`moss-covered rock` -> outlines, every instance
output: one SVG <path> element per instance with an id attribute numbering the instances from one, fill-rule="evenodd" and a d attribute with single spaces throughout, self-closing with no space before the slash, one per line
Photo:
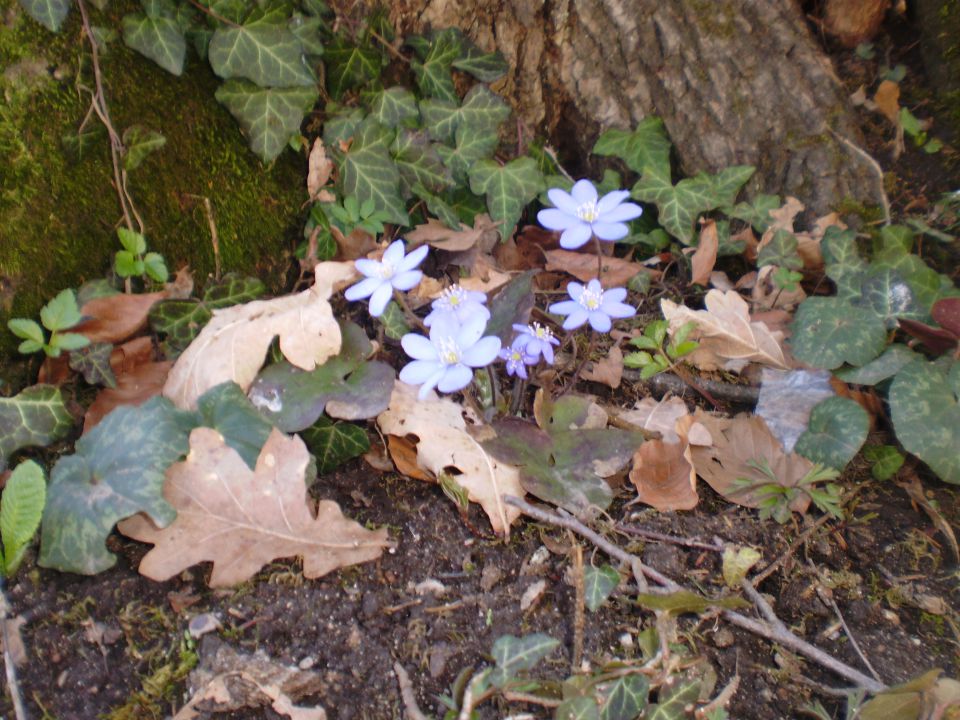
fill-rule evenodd
<path id="1" fill-rule="evenodd" d="M 9 316 L 35 317 L 40 306 L 59 290 L 108 273 L 114 251 L 119 248 L 114 229 L 123 219 L 115 191 L 107 135 L 94 115 L 86 126 L 96 132 L 77 148 L 76 137 L 91 104 L 88 89 L 94 85 L 87 43 L 83 42 L 79 15 L 74 9 L 60 33 L 54 35 L 26 15 L 15 2 L 5 11 L 0 29 L 0 294 L 0 359 L 14 351 L 16 339 L 5 328 Z M 288 151 L 271 167 L 264 167 L 249 149 L 233 118 L 213 98 L 218 82 L 206 63 L 192 56 L 182 77 L 174 77 L 116 40 L 111 41 L 101 63 L 112 121 L 119 133 L 136 124 L 161 132 L 168 142 L 129 174 L 129 190 L 143 219 L 150 247 L 164 254 L 172 270 L 189 263 L 199 283 L 213 270 L 214 253 L 202 197 L 209 198 L 213 207 L 223 268 L 256 274 L 278 289 L 302 223 L 304 160 Z M 136 9 L 131 1 L 111 2 L 104 14 L 90 7 L 92 25 L 117 29 L 124 13 Z"/>

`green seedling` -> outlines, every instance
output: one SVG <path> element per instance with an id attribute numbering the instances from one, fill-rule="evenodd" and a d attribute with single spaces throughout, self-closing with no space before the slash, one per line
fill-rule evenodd
<path id="1" fill-rule="evenodd" d="M 68 289 L 61 292 L 41 309 L 40 314 L 41 325 L 31 319 L 15 318 L 8 321 L 8 327 L 12 333 L 23 340 L 17 348 L 21 354 L 31 354 L 42 350 L 48 356 L 54 358 L 59 357 L 62 351 L 71 351 L 80 349 L 90 344 L 90 340 L 79 333 L 64 332 L 79 323 L 82 318 L 73 290 Z M 50 332 L 49 338 L 45 335 L 44 328 Z"/>
<path id="2" fill-rule="evenodd" d="M 22 562 L 25 551 L 40 525 L 46 498 L 46 483 L 43 469 L 35 461 L 26 461 L 17 466 L 7 481 L 0 500 L 0 540 L 2 540 L 2 573 L 6 578 L 14 575 Z"/>
<path id="3" fill-rule="evenodd" d="M 747 465 L 761 472 L 771 482 L 758 482 L 751 478 L 742 477 L 735 480 L 733 484 L 734 493 L 752 493 L 757 496 L 760 519 L 772 518 L 782 525 L 791 517 L 791 505 L 799 496 L 807 495 L 816 507 L 838 518 L 843 518 L 843 513 L 840 504 L 842 499 L 841 488 L 830 481 L 836 479 L 840 472 L 816 463 L 794 486 L 785 486 L 777 477 L 766 458 L 747 460 Z M 821 487 L 815 487 L 823 482 L 828 483 Z"/>
<path id="4" fill-rule="evenodd" d="M 664 342 L 667 336 L 668 324 L 666 320 L 660 320 L 649 323 L 641 336 L 631 339 L 630 344 L 641 349 L 624 357 L 624 366 L 632 368 L 640 368 L 641 379 L 648 379 L 675 366 L 682 358 L 695 350 L 700 345 L 695 341 L 687 340 L 688 336 L 695 327 L 695 323 L 691 321 L 681 326 L 664 348 Z"/>
<path id="5" fill-rule="evenodd" d="M 127 280 L 136 277 L 145 277 L 155 282 L 161 283 L 168 281 L 169 275 L 164 258 L 157 252 L 147 252 L 147 245 L 145 237 L 141 234 L 127 228 L 121 228 L 116 231 L 123 249 L 115 253 L 114 269 L 118 276 Z"/>

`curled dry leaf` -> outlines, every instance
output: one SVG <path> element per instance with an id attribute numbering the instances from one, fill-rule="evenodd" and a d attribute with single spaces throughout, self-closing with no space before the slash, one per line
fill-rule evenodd
<path id="1" fill-rule="evenodd" d="M 584 379 L 606 385 L 614 390 L 620 386 L 624 369 L 622 352 L 619 345 L 612 345 L 606 357 L 592 363 L 583 373 Z"/>
<path id="2" fill-rule="evenodd" d="M 784 309 L 791 310 L 800 304 L 808 296 L 798 283 L 795 290 L 780 289 L 774 281 L 774 274 L 777 268 L 771 264 L 760 268 L 757 274 L 756 280 L 751 290 L 751 298 L 755 310 L 764 311 L 775 309 Z"/>
<path id="3" fill-rule="evenodd" d="M 321 500 L 314 514 L 304 478 L 310 454 L 298 436 L 288 438 L 274 428 L 263 447 L 253 472 L 215 429 L 201 427 L 192 430 L 188 457 L 167 469 L 163 497 L 177 510 L 177 518 L 167 528 L 159 529 L 142 513 L 122 521 L 117 527 L 122 533 L 139 541 L 155 544 L 140 563 L 139 573 L 161 582 L 200 562 L 213 561 L 210 587 L 228 587 L 249 579 L 273 559 L 302 556 L 304 577 L 317 578 L 341 567 L 378 558 L 389 544 L 386 529 L 371 531 L 344 516 L 336 502 Z"/>
<path id="4" fill-rule="evenodd" d="M 473 228 L 461 223 L 461 230 L 454 230 L 435 218 L 429 218 L 425 224 L 418 225 L 404 236 L 410 244 L 410 250 L 425 243 L 437 249 L 452 252 L 462 252 L 480 245 L 488 252 L 499 238 L 499 234 L 496 228 L 499 223 L 494 223 L 488 215 L 484 213 L 476 215 Z"/>
<path id="5" fill-rule="evenodd" d="M 693 467 L 688 435 L 690 428 L 696 424 L 692 416 L 685 415 L 676 421 L 673 433 L 678 441 L 650 440 L 643 443 L 633 456 L 633 466 L 629 474 L 630 481 L 636 486 L 638 493 L 637 500 L 654 507 L 659 511 L 688 510 L 695 507 L 699 500 L 696 488 L 696 473 Z"/>
<path id="6" fill-rule="evenodd" d="M 198 398 L 207 390 L 226 381 L 236 382 L 244 391 L 248 390 L 261 367 L 274 337 L 280 336 L 280 351 L 294 366 L 309 371 L 340 351 L 342 339 L 341 332 L 328 300 L 335 288 L 344 285 L 357 276 L 353 263 L 327 262 L 316 265 L 314 286 L 301 293 L 268 300 L 258 300 L 214 311 L 213 317 L 177 361 L 166 382 L 162 393 L 182 409 L 194 409 Z"/>
<path id="7" fill-rule="evenodd" d="M 318 137 L 314 142 L 309 156 L 308 163 L 307 189 L 310 198 L 322 202 L 334 202 L 336 198 L 329 190 L 323 189 L 330 179 L 334 166 L 333 161 L 327 157 L 325 147 L 322 139 Z"/>
<path id="8" fill-rule="evenodd" d="M 715 220 L 702 220 L 698 244 L 691 259 L 692 267 L 691 283 L 705 286 L 709 283 L 712 271 L 716 263 L 719 245 L 719 238 Z"/>
<path id="9" fill-rule="evenodd" d="M 576 252 L 560 249 L 545 251 L 547 272 L 555 271 L 562 272 L 572 275 L 582 282 L 586 282 L 597 277 L 598 264 L 596 254 L 589 252 Z M 640 272 L 649 273 L 654 280 L 659 277 L 660 273 L 639 263 L 612 256 L 602 256 L 602 281 L 605 286 L 622 286 Z"/>
<path id="10" fill-rule="evenodd" d="M 873 100 L 877 110 L 883 114 L 892 124 L 897 125 L 900 111 L 899 99 L 900 97 L 900 87 L 898 83 L 888 79 L 884 79 L 879 85 L 875 93 Z"/>
<path id="11" fill-rule="evenodd" d="M 495 533 L 508 537 L 510 525 L 521 515 L 520 510 L 503 502 L 503 495 L 524 496 L 516 468 L 496 460 L 486 452 L 468 431 L 464 408 L 449 399 L 441 399 L 431 392 L 425 400 L 417 400 L 417 389 L 398 381 L 394 387 L 389 408 L 378 416 L 377 423 L 383 433 L 390 436 L 390 449 L 398 468 L 409 464 L 409 454 L 394 451 L 401 446 L 393 437 L 416 444 L 416 464 L 422 474 L 425 470 L 434 479 L 443 471 L 455 470 L 454 476 L 459 485 L 466 489 L 470 501 L 479 503 L 489 518 Z"/>
<path id="12" fill-rule="evenodd" d="M 688 322 L 693 321 L 696 327 L 688 338 L 699 341 L 700 346 L 686 358 L 697 367 L 706 370 L 721 369 L 739 372 L 751 361 L 778 368 L 787 369 L 789 365 L 781 345 L 782 333 L 770 331 L 763 323 L 751 321 L 748 304 L 736 291 L 722 292 L 714 289 L 708 292 L 705 299 L 706 310 L 695 311 L 666 299 L 661 301 L 662 312 L 669 323 L 669 329 L 671 336 Z"/>
<path id="13" fill-rule="evenodd" d="M 674 443 L 680 440 L 675 428 L 677 421 L 688 415 L 689 411 L 684 401 L 678 397 L 665 397 L 658 401 L 653 398 L 648 397 L 637 403 L 634 410 L 616 411 L 616 417 L 622 423 L 626 423 L 637 429 L 660 433 L 661 439 L 667 442 Z"/>
<path id="14" fill-rule="evenodd" d="M 466 290 L 483 292 L 489 294 L 507 284 L 512 279 L 510 275 L 495 268 L 493 263 L 481 255 L 473 265 L 470 277 L 459 280 L 459 285 Z"/>

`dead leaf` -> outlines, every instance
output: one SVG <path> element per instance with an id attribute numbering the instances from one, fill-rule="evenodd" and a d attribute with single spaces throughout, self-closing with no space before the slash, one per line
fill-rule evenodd
<path id="1" fill-rule="evenodd" d="M 342 261 L 351 261 L 366 256 L 373 251 L 377 250 L 379 246 L 374 236 L 362 228 L 354 228 L 349 235 L 345 236 L 337 226 L 331 224 L 330 231 L 338 247 L 336 259 Z M 383 254 L 381 250 L 378 256 Z"/>
<path id="2" fill-rule="evenodd" d="M 700 346 L 685 359 L 704 370 L 721 369 L 739 372 L 751 361 L 784 369 L 790 367 L 781 346 L 782 333 L 771 332 L 763 323 L 751 321 L 747 302 L 735 291 L 723 292 L 713 289 L 707 292 L 705 300 L 706 310 L 695 311 L 666 299 L 661 301 L 662 312 L 669 323 L 671 337 L 687 322 L 693 321 L 697 326 L 688 338 L 699 341 Z"/>
<path id="3" fill-rule="evenodd" d="M 696 490 L 696 475 L 690 463 L 688 445 L 684 442 L 669 443 L 661 440 L 648 440 L 642 444 L 633 457 L 633 467 L 629 474 L 630 481 L 636 486 L 638 493 L 637 500 L 654 507 L 659 511 L 688 510 L 695 507 L 699 500 Z"/>
<path id="4" fill-rule="evenodd" d="M 415 479 L 430 482 L 436 482 L 436 477 L 424 471 L 419 465 L 417 459 L 417 441 L 396 435 L 387 435 L 387 444 L 389 452 L 397 471 L 402 474 Z"/>
<path id="5" fill-rule="evenodd" d="M 395 385 L 388 409 L 377 417 L 377 424 L 384 434 L 401 438 L 416 437 L 417 467 L 436 478 L 441 472 L 453 469 L 457 483 L 468 491 L 469 500 L 479 503 L 489 518 L 494 532 L 508 538 L 510 525 L 521 515 L 520 510 L 503 502 L 503 495 L 513 495 L 521 497 L 525 494 L 516 468 L 499 462 L 487 453 L 468 431 L 468 425 L 464 418 L 464 408 L 449 399 L 441 399 L 431 392 L 425 400 L 417 400 L 417 389 L 398 381 Z M 399 465 L 398 456 L 394 455 L 394 461 Z M 391 453 L 394 446 L 391 440 Z"/>
<path id="6" fill-rule="evenodd" d="M 470 277 L 460 279 L 458 284 L 465 290 L 482 292 L 490 294 L 507 283 L 512 277 L 508 274 L 500 271 L 493 266 L 492 257 L 489 261 L 484 257 L 480 257 L 474 265 Z"/>
<path id="7" fill-rule="evenodd" d="M 95 399 L 85 413 L 83 433 L 87 433 L 94 427 L 110 412 L 117 407 L 125 405 L 140 405 L 161 392 L 174 364 L 171 360 L 160 362 L 147 362 L 135 367 L 129 371 L 116 375 L 117 386 L 113 388 L 105 388 L 100 390 Z"/>
<path id="8" fill-rule="evenodd" d="M 545 431 L 606 428 L 610 414 L 598 404 L 594 396 L 590 395 L 570 393 L 559 397 L 554 401 L 542 387 L 535 392 L 533 406 L 534 418 L 538 426 Z M 555 420 L 562 415 L 567 424 L 554 427 Z"/>
<path id="9" fill-rule="evenodd" d="M 310 198 L 321 202 L 335 202 L 335 196 L 327 190 L 323 189 L 330 179 L 331 174 L 334 168 L 334 162 L 327 157 L 325 147 L 322 139 L 318 137 L 314 142 L 309 155 L 308 164 L 307 189 Z"/>
<path id="10" fill-rule="evenodd" d="M 789 195 L 785 200 L 784 204 L 778 209 L 769 211 L 769 215 L 771 222 L 767 230 L 764 234 L 764 240 L 769 236 L 771 239 L 774 233 L 780 229 L 785 230 L 792 233 L 796 216 L 805 209 L 805 205 L 796 198 Z M 767 243 L 761 241 L 760 247 Z"/>
<path id="11" fill-rule="evenodd" d="M 353 263 L 325 262 L 315 267 L 315 285 L 306 291 L 269 300 L 258 300 L 214 311 L 213 317 L 177 361 L 164 386 L 163 394 L 182 409 L 194 409 L 198 398 L 207 390 L 223 382 L 234 381 L 246 392 L 263 364 L 267 352 L 275 337 L 279 336 L 281 353 L 296 367 L 309 371 L 340 351 L 341 331 L 328 300 L 335 288 L 358 276 Z"/>
<path id="12" fill-rule="evenodd" d="M 26 618 L 21 615 L 11 618 L 5 618 L 0 620 L 4 625 L 2 638 L 0 636 L 0 649 L 4 650 L 7 656 L 15 667 L 22 667 L 27 663 L 28 657 L 26 648 L 21 631 L 26 623 Z M 4 647 L 3 638 L 6 638 L 8 645 Z M 1 603 L 6 601 L 0 600 Z"/>
<path id="13" fill-rule="evenodd" d="M 692 267 L 691 283 L 705 286 L 709 284 L 710 276 L 716 263 L 719 244 L 719 239 L 715 220 L 702 220 L 698 244 L 691 259 Z"/>
<path id="14" fill-rule="evenodd" d="M 425 224 L 418 225 L 404 236 L 408 242 L 411 250 L 420 245 L 425 243 L 437 249 L 452 252 L 460 252 L 468 250 L 477 245 L 486 236 L 491 236 L 498 239 L 499 235 L 496 228 L 499 223 L 494 223 L 486 213 L 476 215 L 473 229 L 461 223 L 461 230 L 454 230 L 435 218 L 429 218 Z M 487 250 L 493 246 L 488 244 Z"/>
<path id="15" fill-rule="evenodd" d="M 659 401 L 649 397 L 637 403 L 635 409 L 615 412 L 618 420 L 629 424 L 637 429 L 660 433 L 661 438 L 666 442 L 671 443 L 679 442 L 679 437 L 675 428 L 677 420 L 690 414 L 685 402 L 680 397 L 665 397 Z"/>
<path id="16" fill-rule="evenodd" d="M 606 385 L 615 390 L 620 386 L 624 369 L 622 352 L 619 345 L 613 345 L 610 349 L 607 356 L 598 361 L 592 363 L 583 373 L 584 379 Z"/>
<path id="17" fill-rule="evenodd" d="M 131 372 L 136 368 L 154 359 L 154 352 L 153 339 L 147 336 L 142 336 L 129 340 L 113 349 L 109 360 L 111 368 L 116 376 Z"/>
<path id="18" fill-rule="evenodd" d="M 191 431 L 189 456 L 167 470 L 163 496 L 177 510 L 177 517 L 169 527 L 158 530 L 145 515 L 137 515 L 121 522 L 117 528 L 131 538 L 156 545 L 140 562 L 139 573 L 161 582 L 200 562 L 213 561 L 210 587 L 227 587 L 245 581 L 274 559 L 302 556 L 304 577 L 318 578 L 338 568 L 378 558 L 389 544 L 386 529 L 371 531 L 344 516 L 335 501 L 321 500 L 314 517 L 304 478 L 310 455 L 299 436 L 287 437 L 274 428 L 263 448 L 252 472 L 237 452 L 228 446 L 221 435 L 213 429 L 201 427 Z"/>
<path id="19" fill-rule="evenodd" d="M 807 473 L 813 465 L 810 461 L 796 454 L 787 454 L 760 416 L 743 414 L 730 419 L 714 416 L 698 409 L 693 417 L 707 428 L 714 442 L 710 447 L 691 447 L 692 462 L 697 474 L 728 500 L 747 507 L 758 507 L 758 498 L 754 491 L 736 489 L 735 482 L 740 478 L 746 478 L 757 484 L 767 484 L 772 481 L 757 469 L 747 464 L 748 461 L 766 460 L 778 481 L 783 487 L 794 487 Z M 809 507 L 810 499 L 806 494 L 799 494 L 790 506 L 793 511 L 803 513 Z"/>
<path id="20" fill-rule="evenodd" d="M 751 298 L 755 310 L 765 311 L 777 308 L 791 310 L 797 306 L 808 296 L 798 283 L 796 289 L 792 290 L 781 289 L 774 281 L 774 274 L 778 267 L 771 265 L 767 265 L 759 269 L 756 280 L 751 291 Z"/>
<path id="21" fill-rule="evenodd" d="M 900 110 L 899 100 L 900 94 L 900 87 L 898 83 L 890 80 L 883 80 L 879 85 L 874 95 L 873 100 L 878 111 L 882 113 L 890 122 L 896 125 L 898 121 Z"/>
<path id="22" fill-rule="evenodd" d="M 598 264 L 596 254 L 557 249 L 545 251 L 546 271 L 559 271 L 572 275 L 582 282 L 586 282 L 597 277 Z M 655 279 L 661 276 L 659 272 L 646 267 L 638 263 L 611 256 L 603 256 L 602 261 L 602 279 L 604 286 L 622 286 L 640 272 L 648 273 Z"/>

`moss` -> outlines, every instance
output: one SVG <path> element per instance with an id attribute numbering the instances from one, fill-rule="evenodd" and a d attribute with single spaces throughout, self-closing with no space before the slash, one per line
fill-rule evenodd
<path id="1" fill-rule="evenodd" d="M 66 151 L 63 136 L 75 136 L 89 106 L 89 95 L 79 88 L 93 83 L 77 12 L 72 12 L 60 34 L 52 34 L 13 6 L 0 26 L 0 158 L 0 237 L 0 299 L 0 358 L 13 352 L 15 338 L 4 329 L 9 316 L 36 316 L 40 306 L 59 290 L 108 273 L 117 244 L 114 229 L 122 217 L 114 188 L 106 133 L 87 146 L 79 159 Z M 182 77 L 174 77 L 115 40 L 101 62 L 113 122 L 119 133 L 136 123 L 158 131 L 168 138 L 166 145 L 129 174 L 129 190 L 143 218 L 151 248 L 163 253 L 172 269 L 189 263 L 198 282 L 213 270 L 214 256 L 202 197 L 208 197 L 213 204 L 223 268 L 256 274 L 278 290 L 302 221 L 304 160 L 287 151 L 272 167 L 264 167 L 250 151 L 233 118 L 213 97 L 218 81 L 207 64 L 192 56 Z M 111 4 L 105 17 L 91 8 L 92 24 L 118 28 L 122 15 L 136 8 L 129 0 Z"/>

